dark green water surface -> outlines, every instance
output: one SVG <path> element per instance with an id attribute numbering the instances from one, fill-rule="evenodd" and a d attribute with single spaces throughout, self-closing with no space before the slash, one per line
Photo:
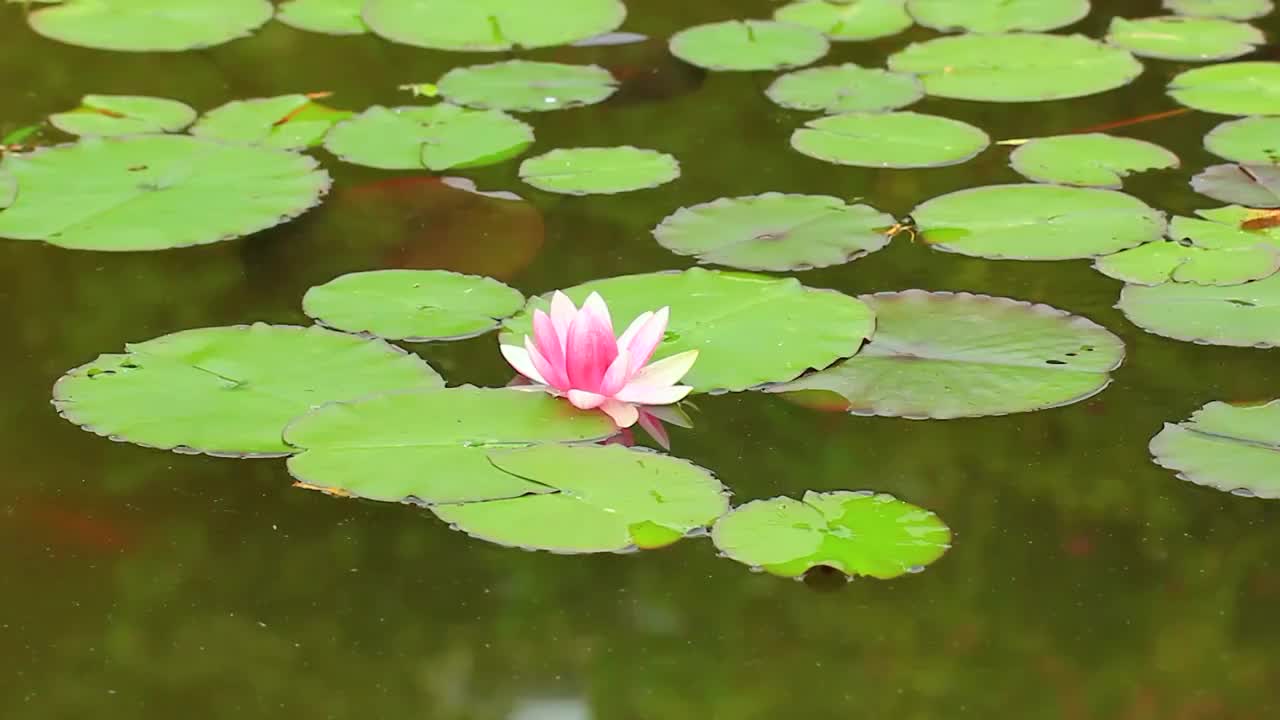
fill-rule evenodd
<path id="1" fill-rule="evenodd" d="M 1113 308 L 1121 286 L 1084 262 L 999 262 L 938 253 L 900 236 L 889 248 L 852 264 L 798 274 L 804 283 L 854 294 L 911 288 L 979 292 L 1047 303 L 1097 320 L 1125 339 L 1129 357 L 1107 392 L 1071 407 L 1001 418 L 923 422 L 822 413 L 757 393 L 696 398 L 695 430 L 673 429 L 674 453 L 714 470 L 740 501 L 813 490 L 875 488 L 935 511 L 955 530 L 954 550 L 920 575 L 823 587 L 752 573 L 695 539 L 645 554 L 568 557 L 511 550 L 469 539 L 414 507 L 338 500 L 292 487 L 282 462 L 187 457 L 103 440 L 59 419 L 49 404 L 50 386 L 63 371 L 124 345 L 181 329 L 257 321 L 303 324 L 302 292 L 343 272 L 388 267 L 439 267 L 495 276 L 530 294 L 606 276 L 689 266 L 653 242 L 648 230 L 678 206 L 773 190 L 858 197 L 901 218 L 921 201 L 964 187 L 1018 181 L 1001 146 L 955 168 L 880 172 L 828 165 L 791 151 L 786 139 L 809 115 L 777 108 L 762 95 L 773 73 L 700 73 L 668 56 L 664 39 L 682 26 L 734 17 L 767 16 L 776 4 L 765 0 L 633 0 L 625 28 L 658 39 L 638 46 L 541 50 L 521 57 L 603 64 L 625 80 L 622 93 L 602 106 L 527 116 L 539 138 L 531 154 L 563 146 L 637 144 L 677 155 L 684 177 L 662 188 L 616 196 L 556 197 L 521 185 L 513 162 L 465 173 L 483 188 L 517 191 L 539 211 L 513 214 L 413 175 L 352 168 L 317 152 L 335 177 L 334 193 L 299 221 L 233 242 L 161 253 L 81 253 L 30 242 L 0 240 L 0 315 L 6 335 L 0 369 L 0 719 L 80 719 L 748 720 L 882 718 L 898 720 L 1230 720 L 1280 717 L 1280 505 L 1183 483 L 1148 459 L 1148 439 L 1210 400 L 1251 401 L 1280 397 L 1280 351 L 1197 346 L 1142 333 Z M 339 108 L 413 103 L 398 84 L 432 81 L 451 67 L 494 59 L 398 47 L 371 36 L 337 39 L 270 24 L 249 40 L 174 56 L 109 53 L 59 45 L 31 34 L 17 5 L 0 6 L 0 133 L 75 106 L 84 93 L 144 94 L 182 99 L 202 111 L 232 99 L 328 89 Z M 1163 93 L 1169 78 L 1189 65 L 1145 59 L 1146 71 L 1133 86 L 1089 98 L 1024 106 L 925 100 L 911 109 L 973 122 L 997 139 L 1056 134 L 1176 107 Z M 1212 162 L 1200 138 L 1223 117 L 1192 113 L 1114 131 L 1161 143 L 1182 157 L 1183 169 L 1131 177 L 1125 190 L 1175 215 L 1217 205 L 1186 187 L 1190 175 Z M 415 348 L 454 383 L 504 384 L 510 375 L 492 336 Z M 836 45 L 825 61 L 882 65 L 889 52 L 936 34 L 921 28 L 878 42 Z M 1158 2 L 1099 2 L 1078 30 L 1100 38 L 1110 17 L 1159 14 Z M 1258 22 L 1274 39 L 1280 27 L 1275 15 Z"/>

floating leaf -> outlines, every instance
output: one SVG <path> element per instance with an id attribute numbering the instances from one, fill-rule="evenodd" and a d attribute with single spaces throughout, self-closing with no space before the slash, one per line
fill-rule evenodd
<path id="1" fill-rule="evenodd" d="M 781 22 L 811 27 L 821 32 L 833 41 L 862 41 L 895 35 L 911 27 L 913 23 L 905 8 L 906 0 L 858 0 L 851 2 L 840 0 L 803 0 L 783 6 L 774 12 L 774 19 Z"/>
<path id="2" fill-rule="evenodd" d="M 428 169 L 437 171 L 494 164 L 523 153 L 534 141 L 533 131 L 528 125 L 500 111 L 468 109 L 441 102 L 432 106 L 387 108 L 375 106 L 334 126 L 324 140 L 325 148 L 344 161 L 384 169 Z"/>
<path id="3" fill-rule="evenodd" d="M 972 188 L 951 193 L 925 202 L 911 213 L 925 241 L 937 249 L 967 255 L 997 259 L 1056 260 L 1093 257 L 1112 253 L 1162 238 L 1165 227 L 1164 216 L 1136 198 L 1116 191 L 1035 184 L 1014 184 Z"/>
<path id="4" fill-rule="evenodd" d="M 574 47 L 607 47 L 633 44 L 647 41 L 649 37 L 642 34 L 627 32 L 610 32 L 576 41 L 569 44 Z"/>
<path id="5" fill-rule="evenodd" d="M 1248 117 L 1225 122 L 1216 127 L 1205 136 L 1204 145 L 1210 152 L 1233 162 L 1245 164 L 1267 164 L 1280 165 L 1280 117 Z"/>
<path id="6" fill-rule="evenodd" d="M 5 208 L 12 204 L 16 198 L 17 192 L 17 182 L 12 174 L 4 170 L 0 169 L 0 209 Z"/>
<path id="7" fill-rule="evenodd" d="M 805 155 L 836 164 L 880 168 L 910 168 L 935 167 L 958 164 L 973 158 L 990 144 L 990 138 L 980 129 L 963 122 L 947 118 L 905 111 L 888 113 L 848 113 L 814 119 L 792 134 L 791 146 Z"/>
<path id="8" fill-rule="evenodd" d="M 63 417 L 97 434 L 150 447 L 224 455 L 283 455 L 291 451 L 280 438 L 286 423 L 312 408 L 330 402 L 389 390 L 443 386 L 440 377 L 419 358 L 385 343 L 321 329 L 257 324 L 250 326 L 206 328 L 179 332 L 126 347 L 126 354 L 107 354 L 64 375 L 54 387 L 54 404 Z"/>
<path id="9" fill-rule="evenodd" d="M 865 303 L 835 291 L 806 288 L 794 279 L 694 268 L 681 272 L 664 272 L 616 277 L 589 282 L 564 291 L 579 304 L 592 292 L 599 292 L 609 306 L 617 323 L 623 325 L 643 312 L 670 306 L 670 325 L 654 356 L 656 360 L 688 350 L 699 350 L 698 360 L 683 381 L 699 392 L 747 390 L 766 383 L 788 381 L 813 368 L 824 368 L 836 360 L 853 355 L 874 329 L 874 317 Z M 513 345 L 531 333 L 532 310 L 549 308 L 547 297 L 535 297 L 523 312 L 504 322 L 502 342 Z"/>
<path id="10" fill-rule="evenodd" d="M 75 144 L 44 149 L 23 156 L 6 155 L 2 167 L 13 175 L 23 190 L 15 203 L 0 214 L 0 237 L 44 241 L 67 248 L 114 251 L 153 250 L 211 243 L 250 234 L 285 222 L 317 204 L 330 185 L 328 176 L 311 157 L 270 149 L 228 145 L 185 136 L 155 135 L 85 140 Z"/>
<path id="11" fill-rule="evenodd" d="M 1246 231 L 1242 226 L 1254 211 L 1238 207 L 1226 207 L 1213 210 L 1196 211 L 1204 219 L 1176 217 L 1171 221 L 1168 233 L 1170 241 L 1150 243 L 1098 259 L 1094 267 L 1107 275 L 1133 284 L 1156 285 L 1169 281 L 1194 283 L 1204 285 L 1234 285 L 1267 277 L 1280 270 L 1280 228 L 1257 232 Z"/>
<path id="12" fill-rule="evenodd" d="M 812 63 L 827 53 L 829 44 L 825 37 L 816 30 L 804 26 L 757 20 L 732 20 L 687 28 L 673 35 L 669 42 L 670 51 L 678 58 L 693 65 L 711 70 L 732 71 L 774 70 L 798 67 Z"/>
<path id="13" fill-rule="evenodd" d="M 452 69 L 437 84 L 439 93 L 451 102 L 476 108 L 512 111 L 546 111 L 599 103 L 611 96 L 617 90 L 617 82 L 607 70 L 594 65 L 574 65 L 558 63 L 512 60 L 498 63 Z"/>
<path id="14" fill-rule="evenodd" d="M 191 130 L 191 135 L 236 143 L 243 143 L 281 149 L 301 149 L 319 145 L 328 131 L 338 122 L 353 116 L 351 112 L 332 109 L 315 102 L 311 97 L 302 93 L 282 96 L 233 101 L 207 112 Z"/>
<path id="15" fill-rule="evenodd" d="M 1280 115 L 1280 62 L 1233 62 L 1192 69 L 1175 76 L 1169 84 L 1168 93 L 1180 104 L 1202 111 L 1230 115 Z"/>
<path id="16" fill-rule="evenodd" d="M 1247 54 L 1266 41 L 1265 35 L 1258 29 L 1248 24 L 1213 18 L 1196 18 L 1173 16 L 1136 19 L 1113 18 L 1106 40 L 1109 44 L 1126 49 L 1139 56 L 1171 60 L 1197 61 L 1224 60 Z"/>
<path id="17" fill-rule="evenodd" d="M 516 48 L 534 48 L 561 45 L 607 33 L 618 28 L 626 17 L 626 6 L 619 0 L 469 0 L 366 0 L 363 7 L 363 19 L 373 32 L 395 42 L 432 49 L 463 51 L 501 51 Z"/>
<path id="18" fill-rule="evenodd" d="M 765 94 L 774 102 L 791 109 L 822 111 L 829 113 L 854 112 L 878 112 L 897 109 L 914 103 L 924 95 L 923 86 L 915 76 L 846 63 L 841 65 L 812 68 L 782 75 L 769 86 Z"/>
<path id="19" fill-rule="evenodd" d="M 810 399 L 828 400 L 833 392 L 850 413 L 924 419 L 950 419 L 1035 411 L 1079 402 L 1101 392 L 1110 382 L 1110 374 L 1124 359 L 1124 345 L 1118 337 L 1091 321 L 1048 306 L 982 295 L 911 290 L 860 297 L 876 312 L 877 328 L 871 342 L 856 356 L 823 371 L 771 388 L 769 392 L 797 393 L 791 397 L 803 405 Z"/>
<path id="20" fill-rule="evenodd" d="M 276 19 L 295 28 L 307 31 L 335 35 L 355 35 L 367 33 L 368 29 L 361 17 L 361 9 L 365 0 L 288 0 L 277 8 Z"/>
<path id="21" fill-rule="evenodd" d="M 1052 30 L 1072 24 L 1084 18 L 1090 11 L 1090 0 L 966 0 L 960 3 L 953 0 L 909 0 L 907 8 L 917 23 L 941 31 L 966 31 L 976 33 L 1003 33 L 1013 31 L 1027 31 L 1036 32 Z"/>
<path id="22" fill-rule="evenodd" d="M 1149 287 L 1127 284 L 1122 292 L 1118 306 L 1130 321 L 1149 332 L 1174 339 L 1205 344 L 1264 348 L 1280 346 L 1280 274 L 1274 274 L 1267 278 L 1245 284 L 1223 287 L 1170 283 Z"/>
<path id="23" fill-rule="evenodd" d="M 730 559 L 784 577 L 799 578 L 813 567 L 829 567 L 851 576 L 868 576 L 886 580 L 921 570 L 941 557 L 950 547 L 951 531 L 935 514 L 882 493 L 841 491 L 822 493 L 807 490 L 801 501 L 786 497 L 754 501 L 733 509 L 716 523 L 711 534 L 716 547 Z"/>
<path id="24" fill-rule="evenodd" d="M 559 149 L 525 160 L 520 166 L 519 173 L 522 180 L 536 188 L 549 192 L 573 195 L 612 194 L 656 187 L 680 177 L 680 166 L 674 157 L 657 151 L 626 146 L 606 148 L 581 148 Z"/>
<path id="25" fill-rule="evenodd" d="M 845 263 L 885 247 L 891 238 L 887 231 L 895 224 L 894 218 L 867 205 L 849 205 L 838 198 L 825 196 L 767 193 L 759 196 L 719 199 L 711 202 L 680 209 L 662 221 L 653 233 L 658 243 L 677 254 L 697 256 L 700 261 L 749 270 L 783 271 L 812 269 Z"/>
<path id="26" fill-rule="evenodd" d="M 269 0 L 129 0 L 64 0 L 58 4 L 30 12 L 28 21 L 33 30 L 46 37 L 64 43 L 105 50 L 138 52 L 181 51 L 214 46 L 247 36 L 270 19 L 274 10 Z"/>
<path id="27" fill-rule="evenodd" d="M 1068 36 L 1022 33 L 945 37 L 914 44 L 888 58 L 889 70 L 921 75 L 927 94 L 947 98 L 996 102 L 1030 102 L 1063 99 L 1096 94 L 1128 84 L 1142 72 L 1142 65 L 1128 52 L 1079 35 Z"/>
<path id="28" fill-rule="evenodd" d="M 1162 6 L 1166 9 L 1181 15 L 1200 17 L 1215 17 L 1239 20 L 1248 20 L 1268 15 L 1274 8 L 1272 0 L 1163 0 Z"/>
<path id="29" fill-rule="evenodd" d="M 521 293 L 491 278 L 434 270 L 382 270 L 347 274 L 308 290 L 303 300 L 303 308 L 307 315 L 330 327 L 348 332 L 367 333 L 388 339 L 415 342 L 460 339 L 477 335 L 497 327 L 500 320 L 517 312 L 525 303 Z"/>
<path id="30" fill-rule="evenodd" d="M 1219 201 L 1261 208 L 1280 207 L 1280 167 L 1268 165 L 1246 165 L 1222 164 L 1208 167 L 1192 178 L 1191 185 L 1195 191 Z"/>
<path id="31" fill-rule="evenodd" d="M 1149 448 L 1157 465 L 1177 472 L 1180 479 L 1240 495 L 1272 499 L 1280 497 L 1280 399 L 1261 405 L 1237 406 L 1221 402 L 1212 402 L 1201 408 L 1186 422 L 1166 425 L 1151 441 Z"/>
<path id="32" fill-rule="evenodd" d="M 1036 138 L 1016 148 L 1010 158 L 1012 168 L 1032 181 L 1082 186 L 1120 188 L 1124 177 L 1132 173 L 1149 170 L 1178 168 L 1180 164 L 1178 157 L 1161 146 L 1146 141 L 1097 133 L 1088 133 Z"/>
<path id="33" fill-rule="evenodd" d="M 668 545 L 711 523 L 729 509 L 727 491 L 709 472 L 680 459 L 642 450 L 632 450 L 616 445 L 597 447 L 543 445 L 532 448 L 489 452 L 487 457 L 497 469 L 545 486 L 543 493 L 508 499 L 435 506 L 431 508 L 438 517 L 474 537 L 502 545 L 564 553 L 620 552 L 634 548 L 650 549 Z"/>
<path id="34" fill-rule="evenodd" d="M 183 130 L 195 120 L 197 112 L 184 103 L 169 99 L 133 96 L 87 95 L 81 100 L 81 106 L 75 110 L 51 115 L 49 119 L 51 124 L 66 133 L 84 136 L 107 136 L 177 132 Z"/>

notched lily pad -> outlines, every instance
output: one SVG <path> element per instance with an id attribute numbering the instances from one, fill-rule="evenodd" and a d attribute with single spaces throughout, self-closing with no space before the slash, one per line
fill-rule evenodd
<path id="1" fill-rule="evenodd" d="M 373 32 L 395 42 L 432 49 L 462 51 L 501 51 L 519 48 L 536 48 L 562 45 L 600 35 L 617 29 L 626 17 L 626 6 L 618 0 L 451 0 L 364 0 L 363 20 Z"/>
<path id="2" fill-rule="evenodd" d="M 1113 18 L 1106 40 L 1109 44 L 1126 49 L 1139 56 L 1170 60 L 1197 61 L 1225 60 L 1247 54 L 1266 42 L 1265 34 L 1251 25 L 1222 19 L 1172 16 L 1135 19 Z"/>
<path id="3" fill-rule="evenodd" d="M 83 136 L 112 136 L 180 132 L 196 119 L 197 112 L 183 102 L 168 99 L 136 96 L 97 95 L 85 95 L 79 108 L 49 116 L 50 123 L 63 132 Z"/>
<path id="4" fill-rule="evenodd" d="M 1251 61 L 1217 64 L 1185 71 L 1174 77 L 1168 86 L 1168 92 L 1179 104 L 1207 112 L 1230 115 L 1280 115 L 1280 62 Z"/>
<path id="5" fill-rule="evenodd" d="M 990 138 L 980 129 L 966 123 L 948 118 L 905 111 L 888 113 L 849 113 L 814 119 L 792 134 L 791 146 L 804 155 L 841 165 L 896 169 L 936 167 L 958 164 L 973 158 L 990 145 Z"/>
<path id="6" fill-rule="evenodd" d="M 805 26 L 758 20 L 731 20 L 692 27 L 683 30 L 670 37 L 669 48 L 673 55 L 690 64 L 710 70 L 723 71 L 747 71 L 784 69 L 798 67 L 812 63 L 826 54 L 829 48 L 828 40 L 818 31 Z"/>
<path id="7" fill-rule="evenodd" d="M 1090 11 L 1090 0 L 966 0 L 959 2 L 952 0 L 908 0 L 907 9 L 918 24 L 942 31 L 966 31 L 976 33 L 1002 33 L 1014 31 L 1039 32 L 1052 30 L 1072 24 L 1084 18 Z"/>
<path id="8" fill-rule="evenodd" d="M 1196 192 L 1219 201 L 1259 208 L 1269 208 L 1280 207 L 1280 167 L 1265 165 L 1248 165 L 1222 164 L 1208 167 L 1191 179 L 1191 186 Z"/>
<path id="9" fill-rule="evenodd" d="M 344 161 L 376 168 L 401 170 L 426 168 L 435 171 L 495 164 L 523 153 L 534 141 L 533 131 L 528 125 L 500 111 L 488 110 L 473 110 L 446 103 L 431 106 L 386 108 L 376 105 L 350 119 L 340 122 L 329 131 L 324 141 L 325 148 Z"/>
<path id="10" fill-rule="evenodd" d="M 1157 285 L 1168 281 L 1212 285 L 1235 285 L 1267 277 L 1280 270 L 1280 227 L 1253 231 L 1242 228 L 1251 216 L 1249 208 L 1228 207 L 1196 212 L 1204 218 L 1175 217 L 1170 223 L 1168 240 L 1154 242 L 1098 259 L 1094 265 L 1100 272 L 1128 283 L 1143 285 Z"/>
<path id="11" fill-rule="evenodd" d="M 879 68 L 866 68 L 847 63 L 842 65 L 811 68 L 785 74 L 776 79 L 766 91 L 766 95 L 777 104 L 791 109 L 821 111 L 828 113 L 857 112 L 880 112 L 897 109 L 914 103 L 924 95 L 923 86 L 914 75 L 890 72 Z"/>
<path id="12" fill-rule="evenodd" d="M 906 11 L 906 0 L 801 0 L 783 6 L 774 12 L 774 19 L 780 22 L 811 27 L 821 32 L 834 41 L 865 41 L 895 35 L 911 27 L 914 21 Z"/>
<path id="13" fill-rule="evenodd" d="M 1248 117 L 1222 123 L 1207 134 L 1204 139 L 1205 148 L 1210 152 L 1233 162 L 1244 164 L 1263 164 L 1280 165 L 1280 117 Z"/>
<path id="14" fill-rule="evenodd" d="M 1265 404 L 1240 406 L 1219 402 L 1212 402 L 1200 409 L 1186 422 L 1167 425 L 1150 443 L 1150 452 L 1158 465 L 1177 472 L 1180 479 L 1244 496 L 1273 499 L 1280 498 L 1280 399 Z"/>
<path id="15" fill-rule="evenodd" d="M 104 50 L 138 52 L 182 51 L 219 45 L 248 35 L 273 17 L 274 7 L 268 0 L 141 0 L 63 0 L 57 4 L 30 12 L 28 21 L 33 30 L 46 37 L 63 43 Z"/>
<path id="16" fill-rule="evenodd" d="M 521 179 L 533 187 L 549 192 L 572 195 L 613 194 L 657 187 L 680 177 L 680 165 L 673 156 L 658 151 L 627 146 L 603 148 L 562 148 L 525 160 L 518 169 Z"/>
<path id="17" fill-rule="evenodd" d="M 1267 348 L 1280 346 L 1280 274 L 1274 274 L 1267 278 L 1245 284 L 1222 287 L 1174 283 L 1167 283 L 1151 287 L 1126 284 L 1117 306 L 1131 322 L 1149 332 L 1174 339 L 1204 344 Z"/>
<path id="18" fill-rule="evenodd" d="M 241 143 L 281 149 L 301 149 L 319 145 L 328 131 L 337 123 L 352 116 L 353 112 L 331 108 L 315 101 L 315 96 L 304 94 L 291 94 L 282 96 L 233 101 L 205 113 L 190 131 L 195 136 L 235 143 Z"/>
<path id="19" fill-rule="evenodd" d="M 1088 133 L 1035 138 L 1016 148 L 1010 156 L 1010 163 L 1014 170 L 1033 181 L 1092 187 L 1121 188 L 1124 178 L 1133 173 L 1151 170 L 1177 168 L 1180 164 L 1179 158 L 1171 152 L 1156 144 L 1140 140 L 1097 133 Z"/>
<path id="20" fill-rule="evenodd" d="M 295 28 L 312 32 L 334 35 L 358 35 L 370 32 L 361 17 L 361 10 L 365 0 L 289 0 L 279 5 L 276 14 L 276 19 Z"/>
<path id="21" fill-rule="evenodd" d="M 444 75 L 436 85 L 438 93 L 453 103 L 474 108 L 530 112 L 555 110 L 599 103 L 610 97 L 616 91 L 618 83 L 610 72 L 596 65 L 574 65 L 559 63 L 510 60 L 494 64 L 455 68 Z"/>

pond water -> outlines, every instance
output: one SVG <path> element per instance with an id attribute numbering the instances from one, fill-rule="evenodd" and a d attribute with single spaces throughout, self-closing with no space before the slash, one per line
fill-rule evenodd
<path id="1" fill-rule="evenodd" d="M 936 512 L 954 531 L 953 549 L 925 571 L 889 580 L 791 582 L 723 559 L 701 538 L 646 552 L 568 556 L 508 549 L 457 533 L 419 507 L 335 498 L 294 487 L 283 462 L 182 455 L 104 440 L 59 418 L 48 402 L 55 379 L 102 353 L 178 330 L 253 322 L 310 324 L 299 303 L 305 290 L 347 272 L 385 268 L 440 268 L 495 277 L 530 295 L 605 277 L 693 266 L 652 241 L 651 228 L 681 206 L 772 191 L 858 198 L 900 219 L 925 200 L 975 185 L 1022 182 L 997 144 L 965 164 L 907 171 L 830 165 L 792 150 L 788 136 L 813 115 L 777 107 L 762 92 L 777 73 L 705 73 L 670 56 L 664 39 L 684 27 L 731 18 L 768 17 L 779 4 L 767 0 L 633 1 L 624 28 L 655 40 L 613 47 L 561 47 L 509 54 L 447 53 L 394 44 L 374 36 L 330 37 L 269 23 L 251 37 L 208 49 L 165 55 L 100 51 L 60 44 L 31 32 L 17 3 L 0 7 L 1 132 L 76 106 L 86 93 L 174 97 L 202 110 L 239 98 L 328 90 L 334 108 L 411 104 L 400 84 L 432 82 L 448 69 L 509 56 L 606 66 L 623 84 L 614 99 L 589 107 L 525 115 L 538 137 L 530 155 L 561 147 L 635 144 L 673 154 L 683 165 L 679 180 L 643 192 L 577 197 L 535 191 L 518 180 L 518 160 L 452 173 L 532 202 L 507 211 L 413 173 L 366 169 L 314 152 L 335 180 L 326 202 L 297 220 L 233 241 L 159 252 L 99 253 L 0 239 L 0 301 L 9 338 L 1 361 L 0 448 L 9 459 L 1 502 L 0 715 L 6 718 L 387 718 L 561 720 L 804 718 L 1265 718 L 1279 714 L 1280 507 L 1183 481 L 1150 460 L 1149 439 L 1210 401 L 1257 402 L 1280 396 L 1278 351 L 1190 344 L 1143 332 L 1114 308 L 1122 286 L 1084 261 L 1006 262 L 938 252 L 905 236 L 857 262 L 793 274 L 807 285 L 855 295 L 912 288 L 983 293 L 1049 304 L 1100 323 L 1124 340 L 1128 357 L 1104 393 L 1066 407 L 1000 417 L 929 422 L 818 411 L 761 392 L 696 396 L 693 429 L 671 428 L 673 453 L 714 471 L 740 502 L 813 491 L 876 489 Z M 910 109 L 966 121 L 996 140 L 1062 134 L 1179 107 L 1164 92 L 1170 78 L 1194 64 L 1144 59 L 1146 71 L 1130 86 L 1085 98 L 1007 105 L 925 98 Z M 1221 205 L 1191 190 L 1190 176 L 1219 161 L 1202 148 L 1202 136 L 1226 117 L 1196 111 L 1113 130 L 1162 145 L 1181 157 L 1182 168 L 1127 177 L 1124 191 L 1173 216 Z M 505 385 L 512 377 L 490 334 L 458 342 L 407 345 L 455 384 Z M 883 66 L 887 55 L 939 33 L 919 27 L 876 41 L 835 44 L 823 61 Z M 1101 38 L 1113 16 L 1159 15 L 1156 1 L 1102 2 L 1072 30 Z M 1275 39 L 1280 15 L 1253 21 Z M 1272 44 L 1245 59 L 1280 60 Z"/>

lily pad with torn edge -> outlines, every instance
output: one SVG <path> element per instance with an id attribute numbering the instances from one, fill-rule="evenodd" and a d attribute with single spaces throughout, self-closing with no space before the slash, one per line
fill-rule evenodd
<path id="1" fill-rule="evenodd" d="M 1263 404 L 1243 406 L 1214 401 L 1200 409 L 1186 422 L 1165 425 L 1164 429 L 1152 439 L 1149 448 L 1156 464 L 1177 472 L 1180 479 L 1243 496 L 1273 499 L 1280 498 L 1280 399 Z"/>
<path id="2" fill-rule="evenodd" d="M 1280 228 L 1246 230 L 1241 226 L 1252 217 L 1253 210 L 1236 206 L 1196 211 L 1202 218 L 1174 217 L 1170 224 L 1167 240 L 1149 243 L 1095 260 L 1095 268 L 1104 274 L 1128 283 L 1143 285 L 1156 285 L 1169 281 L 1211 285 L 1235 285 L 1267 277 L 1280 270 Z"/>
<path id="3" fill-rule="evenodd" d="M 375 106 L 334 126 L 325 137 L 324 145 L 327 150 L 344 161 L 376 168 L 403 170 L 426 168 L 435 171 L 495 164 L 523 153 L 534 141 L 533 131 L 528 125 L 500 111 L 467 109 L 446 102 L 429 106 L 388 108 Z"/>
<path id="4" fill-rule="evenodd" d="M 1087 133 L 1034 138 L 1016 148 L 1010 155 L 1010 163 L 1015 171 L 1035 182 L 1118 189 L 1122 187 L 1123 179 L 1132 173 L 1152 170 L 1177 168 L 1180 164 L 1179 158 L 1161 146 L 1146 141 L 1097 133 Z"/>
<path id="5" fill-rule="evenodd" d="M 687 63 L 713 71 L 750 71 L 786 69 L 807 65 L 817 60 L 827 53 L 829 44 L 825 36 L 810 27 L 768 21 L 750 20 L 731 20 L 686 28 L 672 36 L 669 42 L 670 53 Z"/>
<path id="6" fill-rule="evenodd" d="M 185 103 L 170 99 L 136 96 L 90 95 L 82 98 L 80 107 L 69 111 L 51 115 L 49 121 L 53 126 L 66 133 L 82 136 L 114 136 L 179 132 L 196 120 L 197 112 Z"/>
<path id="7" fill-rule="evenodd" d="M 1157 286 L 1125 285 L 1117 306 L 1131 322 L 1150 333 L 1193 343 L 1245 347 L 1270 348 L 1280 346 L 1280 274 L 1274 274 L 1266 278 L 1243 284 L 1223 287 L 1173 283 L 1165 283 Z"/>
<path id="8" fill-rule="evenodd" d="M 533 187 L 549 192 L 572 195 L 613 194 L 657 187 L 677 179 L 681 174 L 679 162 L 670 155 L 654 150 L 626 146 L 607 147 L 561 148 L 525 160 L 518 169 L 521 179 Z"/>
<path id="9" fill-rule="evenodd" d="M 291 94 L 282 96 L 233 101 L 205 113 L 190 131 L 192 135 L 229 142 L 256 145 L 280 149 L 301 149 L 319 145 L 328 131 L 337 123 L 354 115 L 351 111 L 333 109 L 315 101 L 317 96 L 304 94 Z"/>

